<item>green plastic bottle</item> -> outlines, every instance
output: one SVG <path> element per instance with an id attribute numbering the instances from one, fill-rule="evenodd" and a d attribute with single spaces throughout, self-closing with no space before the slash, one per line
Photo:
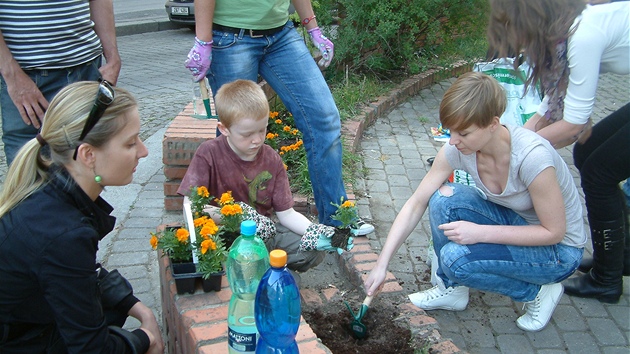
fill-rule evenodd
<path id="1" fill-rule="evenodd" d="M 255 353 L 258 336 L 254 314 L 254 307 L 256 292 L 262 277 L 269 267 L 269 254 L 263 241 L 255 235 L 256 231 L 256 223 L 250 219 L 241 223 L 241 235 L 235 240 L 230 249 L 226 265 L 228 282 L 232 291 L 228 312 L 228 352 L 233 353 Z"/>

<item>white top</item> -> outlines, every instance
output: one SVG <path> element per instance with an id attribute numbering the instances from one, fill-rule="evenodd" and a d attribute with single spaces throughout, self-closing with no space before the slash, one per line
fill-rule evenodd
<path id="1" fill-rule="evenodd" d="M 563 118 L 567 122 L 580 125 L 587 123 L 593 109 L 599 74 L 609 72 L 622 75 L 630 74 L 630 2 L 625 1 L 593 6 L 588 5 L 581 15 L 577 17 L 572 27 L 578 26 L 576 30 L 568 40 L 567 54 L 570 71 Z M 542 115 L 547 111 L 547 96 L 536 111 Z"/>
<path id="2" fill-rule="evenodd" d="M 467 171 L 472 177 L 476 186 L 484 193 L 489 201 L 513 210 L 531 224 L 539 225 L 540 221 L 535 211 L 528 187 L 537 176 L 548 167 L 554 167 L 564 201 L 566 218 L 566 233 L 561 243 L 570 246 L 583 247 L 587 241 L 587 237 L 583 221 L 582 208 L 577 188 L 568 167 L 562 158 L 549 142 L 534 132 L 517 126 L 506 125 L 511 135 L 511 151 L 510 164 L 506 186 L 500 194 L 493 193 L 484 185 L 479 176 L 477 168 L 476 154 L 465 155 L 459 152 L 455 146 L 449 144 L 445 146 L 446 158 L 452 168 Z"/>

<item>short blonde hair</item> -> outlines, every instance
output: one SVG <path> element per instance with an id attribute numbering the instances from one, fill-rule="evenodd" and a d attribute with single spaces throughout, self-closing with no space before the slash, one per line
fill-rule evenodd
<path id="1" fill-rule="evenodd" d="M 495 79 L 485 74 L 478 72 L 469 72 L 459 77 L 455 83 L 446 91 L 440 105 L 439 112 L 440 121 L 445 128 L 451 129 L 457 131 L 461 131 L 466 129 L 474 124 L 482 128 L 489 126 L 491 124 L 494 117 L 501 117 L 506 108 L 507 101 L 505 91 Z"/>
<path id="2" fill-rule="evenodd" d="M 221 123 L 227 128 L 241 119 L 248 117 L 253 118 L 257 120 L 268 119 L 269 115 L 269 105 L 266 95 L 260 86 L 256 83 L 250 80 L 239 79 L 235 81 L 222 85 L 216 94 L 215 99 L 216 109 Z"/>

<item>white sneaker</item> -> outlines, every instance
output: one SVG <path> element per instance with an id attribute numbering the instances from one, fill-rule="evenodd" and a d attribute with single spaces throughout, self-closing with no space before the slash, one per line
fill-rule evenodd
<path id="1" fill-rule="evenodd" d="M 526 313 L 517 319 L 516 323 L 519 328 L 526 331 L 541 331 L 548 323 L 563 293 L 563 287 L 561 283 L 555 283 L 553 284 L 542 285 L 540 290 L 535 299 L 532 301 L 524 303 L 523 307 L 526 311 Z"/>
<path id="2" fill-rule="evenodd" d="M 454 311 L 461 311 L 465 309 L 469 300 L 469 288 L 464 286 L 444 288 L 438 285 L 428 290 L 411 294 L 408 296 L 412 303 L 418 307 L 425 310 L 433 310 L 438 309 Z"/>
<path id="3" fill-rule="evenodd" d="M 364 236 L 371 233 L 375 230 L 373 225 L 366 223 L 363 219 L 359 219 L 356 224 L 356 228 L 352 228 L 352 232 L 354 236 Z"/>

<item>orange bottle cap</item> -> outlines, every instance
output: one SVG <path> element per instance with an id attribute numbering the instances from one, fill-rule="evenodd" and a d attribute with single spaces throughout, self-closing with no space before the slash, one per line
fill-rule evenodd
<path id="1" fill-rule="evenodd" d="M 276 250 L 272 250 L 269 254 L 270 265 L 273 267 L 278 268 L 284 267 L 287 263 L 287 255 L 286 251 L 279 249 L 274 249 Z"/>

